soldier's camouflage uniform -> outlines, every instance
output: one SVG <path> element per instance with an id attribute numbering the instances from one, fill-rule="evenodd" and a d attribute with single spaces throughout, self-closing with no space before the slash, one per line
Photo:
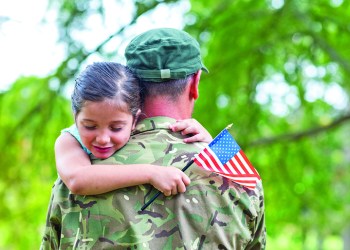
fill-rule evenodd
<path id="1" fill-rule="evenodd" d="M 150 249 L 154 250 L 177 249 L 265 249 L 266 234 L 264 216 L 263 189 L 260 181 L 254 191 L 245 189 L 229 180 L 199 168 L 194 163 L 186 172 L 192 181 L 185 193 L 168 197 L 160 196 L 144 211 L 140 211 L 141 206 L 157 192 L 151 185 L 143 185 L 120 189 L 106 194 L 86 196 L 75 195 L 70 192 L 60 179 L 56 181 L 52 191 L 46 226 L 41 247 L 43 249 Z M 200 143 L 188 144 L 183 143 L 183 137 L 178 133 L 172 133 L 167 126 L 175 120 L 163 117 L 157 117 L 142 121 L 137 125 L 136 130 L 129 143 L 124 147 L 112 158 L 102 161 L 95 160 L 94 162 L 103 164 L 118 163 L 150 163 L 167 166 L 171 165 L 182 169 L 191 158 L 201 150 L 204 144 Z"/>

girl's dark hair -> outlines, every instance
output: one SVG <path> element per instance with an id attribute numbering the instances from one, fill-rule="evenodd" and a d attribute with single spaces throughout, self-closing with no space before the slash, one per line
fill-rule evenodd
<path id="1" fill-rule="evenodd" d="M 72 109 L 75 116 L 80 112 L 83 106 L 86 101 L 100 102 L 106 99 L 114 99 L 121 103 L 121 107 L 127 105 L 128 109 L 135 118 L 137 112 L 140 108 L 141 103 L 140 98 L 140 89 L 138 80 L 131 72 L 128 68 L 120 64 L 112 62 L 97 62 L 90 65 L 80 74 L 76 80 L 74 91 L 71 98 L 72 102 Z"/>

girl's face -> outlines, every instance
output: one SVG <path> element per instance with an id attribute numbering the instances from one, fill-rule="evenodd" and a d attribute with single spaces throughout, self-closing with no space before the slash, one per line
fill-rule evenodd
<path id="1" fill-rule="evenodd" d="M 107 98 L 106 100 L 98 102 L 86 101 L 81 110 L 76 117 L 76 123 L 82 142 L 88 150 L 89 149 L 94 156 L 100 159 L 104 159 L 109 157 L 116 151 L 122 147 L 128 142 L 131 131 L 135 128 L 135 123 L 132 114 L 115 101 Z"/>

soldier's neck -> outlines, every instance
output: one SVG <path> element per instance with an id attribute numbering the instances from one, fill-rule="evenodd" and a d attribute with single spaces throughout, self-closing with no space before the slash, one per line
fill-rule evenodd
<path id="1" fill-rule="evenodd" d="M 159 116 L 164 116 L 179 120 L 191 118 L 192 111 L 193 107 L 191 109 L 191 105 L 180 100 L 176 102 L 170 101 L 164 98 L 148 98 L 150 99 L 146 99 L 144 105 L 140 119 Z"/>

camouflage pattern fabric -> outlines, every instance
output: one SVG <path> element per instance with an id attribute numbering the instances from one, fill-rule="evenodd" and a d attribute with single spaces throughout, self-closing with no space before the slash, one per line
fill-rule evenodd
<path id="1" fill-rule="evenodd" d="M 41 249 L 150 249 L 154 250 L 175 249 L 265 249 L 266 235 L 264 216 L 264 202 L 262 185 L 260 181 L 254 191 L 242 187 L 225 178 L 201 169 L 194 164 L 186 172 L 192 182 L 185 193 L 168 197 L 160 196 L 144 211 L 139 210 L 143 204 L 151 198 L 157 191 L 150 185 L 143 185 L 120 189 L 100 195 L 82 196 L 72 194 L 60 179 L 55 182 L 52 193 Z M 187 144 L 183 143 L 181 134 L 171 132 L 167 126 L 175 120 L 165 117 L 158 117 L 144 120 L 139 123 L 128 144 L 120 150 L 111 158 L 101 161 L 96 159 L 92 162 L 100 164 L 150 163 L 167 166 L 171 165 L 182 169 L 205 144 L 199 143 Z"/>

